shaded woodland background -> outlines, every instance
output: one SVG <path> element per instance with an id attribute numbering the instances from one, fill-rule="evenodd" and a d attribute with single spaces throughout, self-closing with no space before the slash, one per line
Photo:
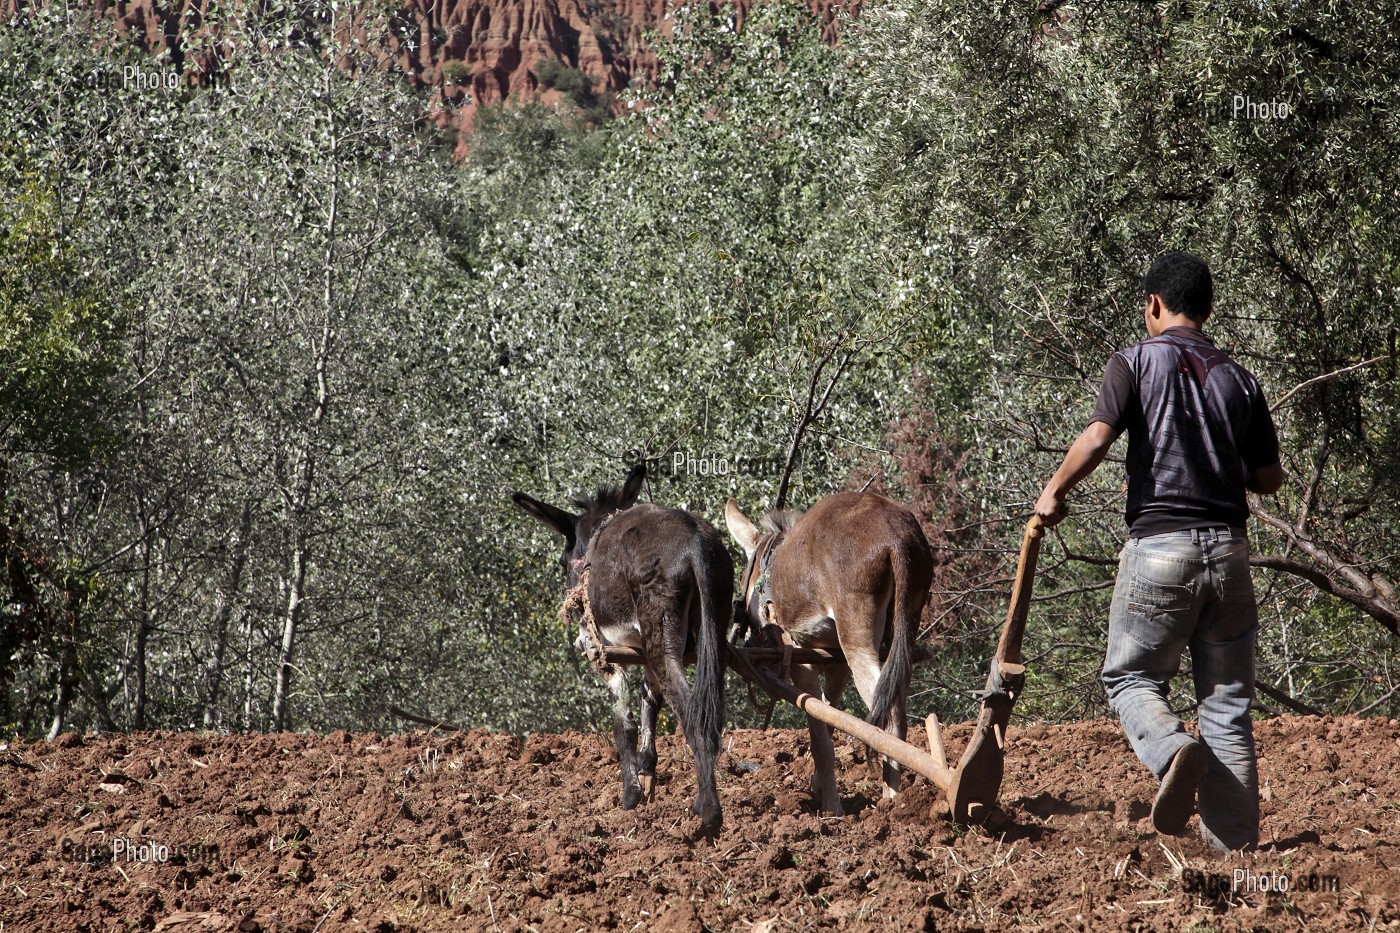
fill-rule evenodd
<path id="1" fill-rule="evenodd" d="M 718 521 L 731 494 L 753 513 L 774 501 L 778 471 L 720 475 L 674 469 L 675 457 L 784 459 L 801 428 L 790 505 L 872 483 L 916 507 L 939 551 L 939 570 L 923 636 L 942 650 L 920 669 L 916 708 L 968 716 L 1005 607 L 1014 547 L 1041 484 L 1088 416 L 1106 355 L 1141 336 L 1139 277 L 1156 252 L 1187 247 L 1209 258 L 1218 278 L 1211 333 L 1259 376 L 1277 409 L 1288 484 L 1253 509 L 1264 685 L 1326 713 L 1398 714 L 1396 553 L 1400 497 L 1397 359 L 1400 23 L 1387 3 L 966 3 L 883 0 L 838 21 L 840 39 L 798 4 L 756 5 L 739 31 L 725 8 L 679 8 L 655 47 L 656 80 L 601 101 L 582 73 L 555 66 L 550 80 L 568 91 L 551 107 L 518 98 L 478 110 L 469 137 L 428 117 L 424 94 L 389 66 L 393 9 L 361 3 L 362 39 L 336 31 L 338 7 L 273 5 L 205 21 L 209 54 L 230 55 L 216 82 L 161 91 L 123 86 L 121 68 L 170 69 L 103 18 L 55 5 L 20 10 L 0 31 L 0 728 L 33 736 L 89 728 L 394 729 L 389 704 L 515 733 L 590 724 L 607 705 L 560 625 L 557 542 L 509 504 L 516 488 L 561 504 L 649 460 L 649 496 Z M 1026 715 L 1058 721 L 1106 713 L 1098 676 L 1124 503 L 1120 469 L 1105 465 L 1045 549 L 1028 639 Z M 1288 103 L 1284 119 L 1245 119 L 1235 97 Z M 730 717 L 757 722 L 736 688 Z"/>

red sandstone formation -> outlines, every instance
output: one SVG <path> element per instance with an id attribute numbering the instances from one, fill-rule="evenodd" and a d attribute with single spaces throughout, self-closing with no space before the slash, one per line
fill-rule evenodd
<path id="1" fill-rule="evenodd" d="M 589 77 L 598 91 L 624 89 L 633 76 L 651 77 L 656 63 L 645 41 L 645 32 L 657 28 L 666 10 L 667 0 L 461 0 L 440 4 L 410 0 L 402 14 L 414 26 L 413 44 L 393 39 L 402 69 L 425 84 L 442 86 L 449 95 L 459 86 L 452 78 L 449 62 L 461 62 L 466 68 L 470 105 L 490 104 L 517 94 L 526 98 L 556 99 L 559 93 L 540 86 L 539 65 L 552 59 Z"/>
<path id="2" fill-rule="evenodd" d="M 559 90 L 545 87 L 540 77 L 541 66 L 576 70 L 592 81 L 594 94 L 620 91 L 636 78 L 644 82 L 654 78 L 657 62 L 646 41 L 648 31 L 665 28 L 664 16 L 678 0 L 406 0 L 390 13 L 392 28 L 370 27 L 365 13 L 355 11 L 337 33 L 382 41 L 396 64 L 418 88 L 433 88 L 446 106 L 437 111 L 438 121 L 468 127 L 477 107 L 517 96 L 550 104 L 564 96 Z M 153 54 L 165 54 L 188 81 L 200 82 L 222 67 L 197 39 L 218 31 L 205 22 L 211 0 L 96 0 L 95 9 L 113 18 L 124 33 L 136 35 Z M 835 40 L 834 0 L 807 0 L 807 5 L 827 22 L 828 40 Z M 739 26 L 754 0 L 731 0 Z M 2 0 L 6 18 L 26 6 L 26 0 Z M 840 4 L 856 10 L 859 2 Z"/>

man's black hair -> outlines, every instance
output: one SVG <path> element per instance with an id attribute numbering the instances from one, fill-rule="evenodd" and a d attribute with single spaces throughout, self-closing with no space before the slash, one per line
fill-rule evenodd
<path id="1" fill-rule="evenodd" d="M 1145 297 L 1156 293 L 1170 311 L 1184 315 L 1198 322 L 1204 321 L 1211 311 L 1213 303 L 1213 280 L 1208 266 L 1202 258 L 1192 253 L 1173 251 L 1161 255 L 1152 264 L 1144 278 L 1143 286 Z"/>

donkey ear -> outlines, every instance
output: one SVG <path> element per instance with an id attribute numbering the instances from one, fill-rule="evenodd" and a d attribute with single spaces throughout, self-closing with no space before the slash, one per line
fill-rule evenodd
<path id="1" fill-rule="evenodd" d="M 646 477 L 646 465 L 644 460 L 634 466 L 625 480 L 622 492 L 622 508 L 630 507 L 636 500 L 640 493 Z"/>
<path id="2" fill-rule="evenodd" d="M 752 558 L 761 537 L 761 531 L 744 515 L 735 499 L 729 498 L 726 503 L 725 514 L 726 525 L 731 534 L 744 551 L 747 558 Z"/>
<path id="3" fill-rule="evenodd" d="M 538 500 L 521 492 L 514 492 L 511 497 L 515 504 L 539 521 L 551 528 L 571 542 L 575 540 L 575 528 L 578 516 Z"/>

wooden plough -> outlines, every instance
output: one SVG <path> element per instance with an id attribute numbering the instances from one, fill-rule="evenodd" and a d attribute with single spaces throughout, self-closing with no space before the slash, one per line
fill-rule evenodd
<path id="1" fill-rule="evenodd" d="M 743 678 L 779 700 L 787 701 L 807 714 L 862 741 L 878 753 L 931 780 L 944 792 L 954 821 L 965 824 L 995 823 L 1000 817 L 996 803 L 1003 775 L 1007 725 L 1013 705 L 1024 686 L 1025 669 L 1021 662 L 1021 645 L 1031 600 L 1034 572 L 1044 528 L 1034 516 L 1025 528 L 1009 610 L 983 695 L 981 712 L 973 734 L 956 768 L 950 768 L 939 721 L 932 713 L 926 720 L 929 751 L 904 741 L 781 680 L 757 664 L 784 662 L 818 664 L 839 660 L 839 653 L 818 649 L 741 648 L 725 643 L 729 665 Z M 601 659 L 610 664 L 641 664 L 642 654 L 634 648 L 609 646 L 601 649 Z"/>

